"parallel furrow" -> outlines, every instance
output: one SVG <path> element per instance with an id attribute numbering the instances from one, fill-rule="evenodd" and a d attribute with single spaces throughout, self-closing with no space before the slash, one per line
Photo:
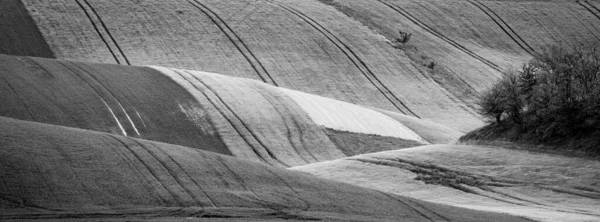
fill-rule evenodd
<path id="1" fill-rule="evenodd" d="M 81 78 L 90 88 L 94 89 L 100 98 L 106 103 L 106 101 L 104 97 L 108 97 L 112 99 L 107 101 L 114 101 L 118 107 L 116 110 L 120 111 L 118 116 L 124 115 L 124 117 L 120 117 L 126 120 L 122 122 L 128 122 L 130 127 L 131 127 L 129 131 L 133 130 L 133 133 L 129 133 L 132 135 L 137 135 L 138 137 L 142 137 L 138 130 L 135 124 L 123 106 L 121 101 L 115 96 L 111 90 L 107 87 L 98 79 L 84 68 L 80 67 L 80 65 L 75 63 L 69 63 L 80 69 L 81 73 L 85 73 L 89 78 L 85 78 L 76 71 L 59 61 L 59 63 Z M 128 105 L 132 108 L 132 104 L 125 104 Z M 92 84 L 92 81 L 96 83 L 98 84 Z M 109 107 L 113 113 L 113 109 Z M 129 134 L 125 133 L 124 135 L 126 136 Z"/>
<path id="2" fill-rule="evenodd" d="M 358 69 L 369 81 L 373 85 L 377 88 L 380 93 L 401 112 L 404 114 L 410 114 L 417 117 L 420 117 L 407 106 L 384 84 L 358 55 L 345 43 L 323 26 L 305 14 L 293 8 L 278 3 L 274 3 L 282 8 L 290 12 L 303 20 L 323 35 L 341 51 Z"/>
<path id="3" fill-rule="evenodd" d="M 577 3 L 583 7 L 593 15 L 597 18 L 600 19 L 600 9 L 591 4 L 586 0 L 576 0 Z"/>
<path id="4" fill-rule="evenodd" d="M 270 158 L 278 162 L 284 166 L 289 167 L 290 166 L 286 164 L 277 158 L 276 158 L 274 153 L 271 152 L 267 145 L 263 142 L 261 140 L 250 128 L 238 115 L 234 110 L 234 109 L 227 104 L 217 93 L 213 88 L 197 77 L 192 75 L 195 79 L 214 95 L 217 100 L 236 118 L 244 129 L 250 134 L 254 141 L 256 141 L 266 152 Z"/>
<path id="5" fill-rule="evenodd" d="M 179 195 L 176 194 L 163 183 L 158 174 L 149 164 L 144 161 L 144 158 L 141 157 L 139 153 L 135 151 L 124 141 L 120 138 L 116 136 L 109 134 L 105 134 L 108 136 L 112 138 L 122 144 L 124 148 L 130 152 L 135 158 L 135 159 L 143 165 L 145 169 L 149 172 L 153 179 L 160 187 L 168 192 L 172 199 L 173 200 L 177 202 L 179 206 L 183 206 L 182 200 L 179 199 L 181 198 L 175 198 Z M 145 178 L 150 181 L 151 179 L 149 178 Z M 162 197 L 160 198 L 164 199 L 166 198 Z"/>
<path id="6" fill-rule="evenodd" d="M 448 218 L 443 215 L 436 212 L 435 211 L 428 208 L 419 203 L 418 202 L 411 199 L 407 199 L 406 201 L 412 203 L 423 210 L 424 211 L 430 212 L 431 214 L 436 216 L 439 218 L 434 221 L 450 221 L 452 220 Z"/>
<path id="7" fill-rule="evenodd" d="M 489 66 L 490 67 L 500 72 L 503 72 L 500 67 L 491 61 L 486 59 L 482 57 L 451 39 L 443 35 L 419 20 L 410 13 L 394 4 L 390 3 L 385 0 L 377 0 L 388 7 L 397 12 L 421 28 L 432 34 L 458 49 Z"/>
<path id="8" fill-rule="evenodd" d="M 223 169 L 226 169 L 240 186 L 245 190 L 251 192 L 254 197 L 254 202 L 252 203 L 256 204 L 261 205 L 267 208 L 272 208 L 270 202 L 266 201 L 252 189 L 248 186 L 250 184 L 247 181 L 229 166 L 224 158 L 220 156 L 216 156 L 216 163 L 217 163 L 223 166 Z M 201 154 L 201 155 L 205 155 L 203 153 L 198 150 L 194 150 L 197 152 Z"/>
<path id="9" fill-rule="evenodd" d="M 131 64 L 113 36 L 110 32 L 106 25 L 97 12 L 87 0 L 75 0 L 78 5 L 82 9 L 89 20 L 92 24 L 95 30 L 105 44 L 109 51 L 112 55 L 118 64 L 124 64 L 131 65 Z M 102 34 L 106 32 L 107 37 Z M 97 22 L 95 19 L 92 18 L 97 18 Z M 80 1 L 83 1 L 83 5 Z M 94 17 L 91 17 L 93 13 Z M 115 49 L 117 50 L 113 49 L 113 45 Z"/>
<path id="10" fill-rule="evenodd" d="M 154 165 L 150 167 L 159 167 L 164 170 L 162 176 L 157 173 L 157 176 L 170 179 L 177 187 L 181 188 L 188 200 L 181 200 L 188 202 L 183 206 L 188 205 L 188 206 L 192 205 L 194 206 L 201 205 L 201 201 L 197 199 L 197 196 L 193 194 L 190 190 L 185 184 L 174 170 L 169 167 L 165 161 L 160 158 L 153 152 L 148 149 L 136 141 L 134 140 L 124 138 L 126 141 L 134 143 L 133 147 L 129 147 L 129 149 L 135 152 L 139 152 L 132 149 L 135 148 L 141 151 L 145 152 L 149 158 L 159 163 Z M 142 156 L 139 161 L 144 161 Z"/>
<path id="11" fill-rule="evenodd" d="M 131 141 L 137 143 L 140 147 L 144 149 L 162 163 L 169 172 L 184 189 L 193 197 L 197 204 L 204 206 L 205 204 L 203 200 L 198 197 L 193 191 L 192 193 L 193 188 L 188 186 L 183 180 L 184 179 L 192 182 L 196 186 L 197 190 L 201 192 L 206 198 L 212 207 L 216 207 L 215 203 L 210 197 L 202 188 L 193 177 L 189 175 L 187 171 L 175 160 L 167 153 L 162 150 L 155 145 L 152 144 L 155 149 L 151 149 L 143 144 L 137 141 L 132 139 Z M 160 158 L 156 151 L 156 150 L 161 151 L 168 161 L 172 163 L 171 167 L 167 165 L 167 160 Z"/>
<path id="12" fill-rule="evenodd" d="M 186 0 L 191 4 L 198 9 L 204 14 L 221 30 L 237 49 L 248 62 L 255 71 L 262 81 L 273 85 L 278 86 L 277 84 L 270 74 L 254 54 L 248 47 L 244 42 L 219 15 L 209 8 L 203 4 L 196 0 Z"/>
<path id="13" fill-rule="evenodd" d="M 82 68 L 79 64 L 73 63 L 76 67 L 78 67 L 85 73 L 98 83 L 116 102 L 122 112 L 124 113 L 127 120 L 131 126 L 135 133 L 139 138 L 143 138 L 134 122 L 128 112 L 135 112 L 139 120 L 143 123 L 143 120 L 137 111 L 137 109 L 132 105 L 130 101 L 125 95 L 126 94 L 121 93 L 125 102 L 123 102 L 101 81 L 94 75 L 86 71 L 86 68 Z M 125 107 L 123 105 L 124 103 Z"/>
<path id="14" fill-rule="evenodd" d="M 593 4 L 588 1 L 590 0 L 583 0 L 583 1 L 594 9 L 595 9 L 595 10 L 597 13 L 597 15 L 600 14 L 600 9 Z"/>
<path id="15" fill-rule="evenodd" d="M 178 70 L 173 69 L 172 71 L 180 76 L 187 81 L 206 97 L 217 111 L 224 117 L 237 133 L 252 149 L 256 156 L 266 163 L 273 165 L 282 165 L 289 168 L 289 166 L 278 160 L 275 157 L 263 143 L 258 138 L 242 120 L 225 101 L 217 95 L 215 91 L 210 88 L 198 78 L 192 75 L 194 79 L 204 86 L 208 91 L 212 92 L 212 97 L 204 90 L 203 90 L 196 84 Z M 261 148 L 265 151 L 266 152 L 261 152 Z M 250 137 L 247 136 L 249 133 Z"/>
<path id="16" fill-rule="evenodd" d="M 292 112 L 287 112 L 279 109 L 287 109 L 287 107 L 283 108 L 281 108 L 277 104 L 273 104 L 269 98 L 271 97 L 270 95 L 266 95 L 265 93 L 251 85 L 248 86 L 263 97 L 263 98 L 271 103 L 273 108 L 281 118 L 285 126 L 286 136 L 292 147 L 297 155 L 306 163 L 311 163 L 319 161 L 309 152 L 302 146 L 301 145 L 297 145 L 294 141 L 294 137 L 292 135 L 292 130 L 293 130 L 288 124 L 288 120 L 284 119 Z M 313 157 L 313 161 L 309 161 L 301 154 L 299 148 L 297 147 L 302 147 L 306 153 L 307 153 Z M 302 134 L 302 129 L 296 125 L 298 124 L 294 122 L 296 121 L 294 120 L 290 120 L 295 123 L 296 128 L 299 132 L 299 134 Z M 302 138 L 300 135 L 298 138 Z"/>
<path id="17" fill-rule="evenodd" d="M 308 211 L 310 208 L 311 207 L 309 202 L 303 199 L 301 194 L 283 178 L 271 169 L 267 168 L 267 171 L 277 178 L 279 180 L 285 184 L 295 195 L 296 193 L 296 199 L 303 203 L 304 207 L 301 208 L 302 211 Z"/>
<path id="18" fill-rule="evenodd" d="M 510 26 L 496 13 L 484 4 L 476 0 L 467 0 L 467 1 L 481 10 L 492 19 L 494 23 L 495 23 L 521 48 L 529 54 L 533 56 L 537 55 L 536 51 L 514 31 L 511 26 Z"/>
<path id="19" fill-rule="evenodd" d="M 406 206 L 411 209 L 424 218 L 425 218 L 433 222 L 439 221 L 440 220 L 435 220 L 424 212 L 405 202 L 386 193 L 381 191 L 375 190 L 377 192 L 397 201 L 399 203 Z"/>
<path id="20" fill-rule="evenodd" d="M 24 101 L 19 95 L 14 88 L 5 77 L 2 77 L 2 78 L 6 83 L 8 87 L 9 87 L 16 97 L 22 104 L 23 106 L 27 111 L 29 115 L 32 119 L 33 121 L 38 122 L 37 120 L 32 113 L 31 110 Z"/>
<path id="21" fill-rule="evenodd" d="M 103 97 L 107 97 L 105 92 L 92 85 L 90 80 L 87 79 L 80 75 L 78 71 L 73 69 L 67 65 L 64 64 L 64 61 L 57 61 L 57 63 L 69 70 L 72 73 L 81 79 L 87 86 L 93 90 L 100 99 L 105 105 L 106 107 L 112 115 L 120 129 L 121 129 L 123 135 L 126 136 L 128 135 L 127 131 L 126 131 L 121 123 L 121 122 L 117 116 L 122 116 L 120 115 L 115 115 L 115 113 L 111 107 L 106 101 Z"/>

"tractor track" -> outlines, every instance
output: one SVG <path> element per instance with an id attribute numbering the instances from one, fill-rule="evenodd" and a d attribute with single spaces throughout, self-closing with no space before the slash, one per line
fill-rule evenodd
<path id="1" fill-rule="evenodd" d="M 127 131 L 123 126 L 123 125 L 113 110 L 109 105 L 104 98 L 105 96 L 106 98 L 108 93 L 98 87 L 93 86 L 88 79 L 85 78 L 81 75 L 76 71 L 76 70 L 63 63 L 67 61 L 57 61 L 58 65 L 59 64 L 81 79 L 88 87 L 92 89 L 104 104 L 111 114 L 122 132 L 123 135 L 126 136 L 128 135 Z M 82 68 L 78 67 L 76 68 L 80 69 Z M 115 99 L 117 98 L 112 97 Z"/>
<path id="2" fill-rule="evenodd" d="M 90 78 L 88 79 L 85 78 L 77 72 L 62 62 L 57 62 L 81 78 L 84 82 L 94 90 L 107 106 L 106 101 L 103 97 L 112 98 L 116 103 L 122 112 L 125 116 L 126 121 L 123 122 L 128 122 L 131 127 L 132 128 L 128 130 L 133 130 L 134 133 L 130 133 L 133 135 L 136 135 L 141 138 L 142 137 L 137 128 L 135 124 L 125 108 L 124 109 L 123 104 L 119 98 L 105 85 L 97 78 L 79 65 L 74 63 L 68 63 L 81 71 L 81 73 L 84 73 Z M 128 106 L 133 107 L 127 99 Z M 92 81 L 96 82 L 98 84 L 91 84 Z M 112 109 L 109 108 L 112 114 L 113 113 Z M 127 136 L 127 134 L 124 135 Z"/>
<path id="3" fill-rule="evenodd" d="M 575 17 L 579 23 L 583 26 L 591 33 L 592 33 L 597 40 L 600 40 L 600 37 L 595 33 L 600 33 L 600 29 L 599 29 L 595 26 L 592 23 L 593 30 L 594 28 L 596 32 L 592 31 L 591 28 L 586 25 L 590 23 L 589 22 L 587 23 L 582 20 L 578 15 L 579 13 L 575 11 L 572 7 L 568 7 L 569 11 L 575 15 L 576 16 L 572 16 Z"/>
<path id="4" fill-rule="evenodd" d="M 7 85 L 11 90 L 13 93 L 22 104 L 23 106 L 27 111 L 29 115 L 32 119 L 33 121 L 38 122 L 39 122 L 35 117 L 31 111 L 30 107 L 28 106 L 16 91 L 15 89 L 9 82 L 5 77 L 2 77 L 2 78 Z"/>
<path id="5" fill-rule="evenodd" d="M 465 53 L 487 65 L 495 70 L 499 72 L 503 72 L 501 68 L 493 62 L 482 57 L 470 50 L 453 40 L 443 35 L 435 30 L 424 23 L 420 22 L 416 17 L 396 5 L 391 3 L 386 0 L 377 0 L 388 7 L 397 12 L 421 28 L 432 34 Z"/>
<path id="6" fill-rule="evenodd" d="M 144 162 L 140 157 L 138 153 L 134 152 L 129 145 L 119 138 L 119 137 L 112 134 L 104 134 L 109 138 L 122 144 L 124 149 L 128 151 L 133 156 L 129 158 L 125 151 L 121 152 L 117 152 L 117 148 L 111 146 L 115 152 L 125 160 L 132 169 L 134 169 L 140 173 L 139 175 L 143 175 L 148 185 L 154 187 L 153 191 L 157 194 L 159 199 L 164 203 L 172 202 L 172 201 L 176 202 L 178 206 L 182 206 L 182 205 L 179 199 L 174 197 L 176 196 L 166 185 L 161 182 L 156 173 L 149 167 L 148 163 Z M 171 201 L 169 201 L 167 196 L 166 198 L 158 192 L 156 187 L 153 182 L 154 179 L 158 185 L 169 194 Z M 139 162 L 143 168 L 135 166 L 134 162 Z M 150 176 L 150 177 L 145 173 L 143 169 L 147 170 Z"/>
<path id="7" fill-rule="evenodd" d="M 266 145 L 258 139 L 258 138 L 242 120 L 233 110 L 232 108 L 227 105 L 223 99 L 219 97 L 216 93 L 203 82 L 199 79 L 195 77 L 192 77 L 206 88 L 206 89 L 214 94 L 215 99 L 210 96 L 197 85 L 193 83 L 190 79 L 186 77 L 178 70 L 172 69 L 172 71 L 187 81 L 203 95 L 207 98 L 207 99 L 215 108 L 228 122 L 233 128 L 236 132 L 252 149 L 255 155 L 262 161 L 271 165 L 276 165 L 278 163 L 286 167 L 290 167 L 277 159 L 276 159 L 273 153 L 269 151 Z M 226 109 L 232 114 L 228 116 L 224 111 L 220 109 L 217 103 L 220 103 Z M 256 143 L 253 142 L 241 131 L 245 129 L 245 130 L 250 134 Z M 258 150 L 258 148 L 253 145 L 257 143 L 266 151 L 266 155 Z M 234 123 L 239 121 L 239 124 Z M 232 119 L 233 116 L 236 119 Z"/>
<path id="8" fill-rule="evenodd" d="M 192 75 L 194 79 L 195 79 L 200 83 L 207 89 L 212 92 L 219 101 L 229 110 L 248 132 L 256 142 L 258 142 L 264 149 L 269 156 L 271 158 L 286 167 L 290 167 L 290 166 L 281 161 L 277 158 L 275 156 L 268 148 L 268 146 L 263 142 L 260 139 L 250 128 L 238 115 L 234 110 L 234 109 L 229 106 L 221 96 L 219 96 L 215 90 L 203 81 L 197 77 Z"/>
<path id="9" fill-rule="evenodd" d="M 597 18 L 600 19 L 600 9 L 599 9 L 595 6 L 590 3 L 586 0 L 576 0 L 575 2 L 579 4 L 579 5 L 583 7 L 593 15 Z"/>
<path id="10" fill-rule="evenodd" d="M 197 0 L 186 0 L 204 14 L 222 31 L 230 41 L 248 62 L 255 71 L 262 81 L 273 85 L 278 86 L 276 82 L 270 74 L 263 65 L 240 37 L 233 30 L 219 15 L 209 8 Z"/>
<path id="11" fill-rule="evenodd" d="M 169 186 L 165 185 L 158 174 L 155 169 L 154 169 L 142 158 L 138 152 L 133 150 L 131 146 L 133 146 L 133 144 L 127 144 L 127 141 L 125 141 L 120 138 L 119 137 L 112 134 L 105 134 L 110 137 L 114 140 L 122 144 L 124 148 L 130 152 L 135 158 L 138 162 L 139 161 L 150 174 L 163 189 L 168 192 L 171 197 L 179 206 L 183 206 L 183 202 L 173 190 L 169 189 Z"/>
<path id="12" fill-rule="evenodd" d="M 113 36 L 110 32 L 106 25 L 97 12 L 91 5 L 87 0 L 74 0 L 84 12 L 88 18 L 97 33 L 105 44 L 109 51 L 112 55 L 115 60 L 118 64 L 124 64 L 131 65 L 125 54 Z M 93 18 L 92 18 L 91 14 L 94 14 L 100 24 L 99 26 Z M 102 34 L 101 29 L 109 36 L 107 38 Z M 110 40 L 116 49 L 116 50 L 111 47 L 109 43 Z M 87 9 L 84 5 L 85 4 L 89 9 Z M 84 1 L 83 5 L 80 1 Z M 119 56 L 118 56 L 116 51 L 118 51 Z M 122 60 L 118 58 L 122 58 L 123 62 Z"/>
<path id="13" fill-rule="evenodd" d="M 536 56 L 537 52 L 524 40 L 523 40 L 521 36 L 515 32 L 513 28 L 496 13 L 484 4 L 476 0 L 466 0 L 470 3 L 478 8 L 486 14 L 495 23 L 521 48 L 526 52 L 532 56 Z"/>
<path id="14" fill-rule="evenodd" d="M 302 19 L 316 30 L 322 34 L 342 52 L 357 68 L 369 81 L 372 84 L 376 87 L 381 94 L 401 112 L 404 114 L 411 114 L 416 117 L 420 118 L 420 116 L 415 113 L 407 106 L 386 86 L 383 83 L 367 65 L 353 50 L 330 31 L 310 17 L 296 9 L 277 3 L 273 3 Z"/>
<path id="15" fill-rule="evenodd" d="M 188 181 L 193 183 L 201 193 L 205 196 L 207 201 L 212 207 L 216 207 L 215 203 L 213 200 L 191 175 L 185 170 L 181 164 L 176 161 L 173 157 L 163 150 L 154 144 L 149 144 L 155 148 L 150 150 L 150 147 L 134 139 L 129 139 L 138 144 L 142 148 L 152 155 L 158 160 L 159 156 L 158 151 L 159 151 L 167 158 L 161 158 L 165 165 L 165 167 L 169 172 L 178 182 L 183 187 L 192 195 L 197 204 L 204 207 L 206 201 L 202 201 L 198 195 L 193 192 L 193 187 L 188 186 L 189 183 L 183 183 L 184 177 Z M 173 165 L 167 168 L 166 164 L 170 161 Z"/>
<path id="16" fill-rule="evenodd" d="M 283 123 L 285 126 L 285 133 L 288 140 L 291 146 L 294 150 L 297 155 L 307 164 L 309 163 L 318 162 L 318 159 L 302 145 L 297 145 L 293 138 L 292 133 L 292 129 L 289 125 L 285 117 L 291 115 L 285 115 L 291 112 L 286 108 L 288 107 L 282 108 L 279 106 L 272 102 L 273 96 L 262 91 L 251 85 L 247 84 L 249 88 L 250 88 L 257 93 L 261 95 L 265 100 L 269 102 L 273 108 L 281 118 Z M 303 150 L 311 156 L 313 157 L 313 161 L 309 161 L 301 154 L 299 146 L 300 148 L 301 146 Z M 301 138 L 303 133 L 296 120 L 291 120 L 298 130 L 300 135 L 296 138 Z M 297 142 L 302 143 L 301 140 Z M 285 111 L 280 109 L 286 109 Z"/>

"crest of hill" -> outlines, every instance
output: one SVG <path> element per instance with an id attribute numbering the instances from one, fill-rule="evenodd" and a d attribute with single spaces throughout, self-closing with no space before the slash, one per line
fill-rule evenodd
<path id="1" fill-rule="evenodd" d="M 195 149 L 111 134 L 0 117 L 0 160 L 0 180 L 3 184 L 0 194 L 0 219 L 54 219 L 77 218 L 81 220 L 133 217 L 152 219 L 163 217 L 188 217 L 192 216 L 221 218 L 225 217 L 257 219 L 337 219 L 394 220 L 401 218 L 413 221 L 429 221 L 433 218 L 443 218 L 448 221 L 526 221 L 521 218 L 505 215 L 455 208 L 387 194 L 342 183 L 325 180 L 299 173 Z"/>
<path id="2" fill-rule="evenodd" d="M 439 76 L 431 76 L 426 68 L 412 60 L 401 50 L 393 48 L 387 40 L 366 26 L 335 9 L 316 1 L 203 1 L 195 0 L 168 2 L 155 0 L 145 1 L 61 1 L 23 0 L 23 4 L 57 58 L 92 62 L 140 65 L 154 65 L 206 71 L 259 80 L 271 84 L 356 104 L 398 112 L 427 119 L 462 130 L 468 130 L 481 126 L 482 122 L 472 107 L 472 102 L 461 99 L 464 95 L 455 93 L 436 82 Z M 500 76 L 497 71 L 485 67 L 464 73 L 467 82 L 482 81 L 483 86 Z M 471 58 L 462 56 L 460 64 L 470 64 Z M 460 88 L 461 81 L 451 83 L 456 88 Z M 468 94 L 473 98 L 479 88 Z M 454 66 L 456 61 L 452 60 L 447 66 Z"/>
<path id="3" fill-rule="evenodd" d="M 449 142 L 457 131 L 419 119 L 359 106 L 313 95 L 272 86 L 258 81 L 203 72 L 161 67 L 145 67 L 90 63 L 61 60 L 0 55 L 0 116 L 51 124 L 80 128 L 157 141 L 191 147 L 283 167 L 300 165 L 345 157 L 351 155 L 408 147 L 425 144 Z M 343 144 L 350 141 L 329 132 L 329 130 L 348 131 L 352 133 L 379 137 L 388 136 L 392 142 L 402 140 L 404 145 L 395 144 L 373 147 L 363 143 L 350 149 Z M 344 110 L 337 110 L 338 105 Z"/>

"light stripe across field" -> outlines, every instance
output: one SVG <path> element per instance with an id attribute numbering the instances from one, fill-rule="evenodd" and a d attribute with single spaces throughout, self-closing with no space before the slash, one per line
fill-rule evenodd
<path id="1" fill-rule="evenodd" d="M 426 143 L 420 136 L 405 126 L 393 119 L 387 116 L 373 110 L 345 102 L 318 96 L 297 91 L 280 88 L 281 90 L 293 99 L 306 111 L 315 123 L 333 129 L 352 132 L 394 137 Z"/>
<path id="2" fill-rule="evenodd" d="M 233 155 L 244 159 L 263 162 L 271 165 L 286 167 L 346 157 L 329 139 L 323 130 L 290 98 L 276 87 L 257 81 L 204 72 L 152 66 L 152 68 L 160 71 L 190 92 L 205 108 L 219 133 Z"/>

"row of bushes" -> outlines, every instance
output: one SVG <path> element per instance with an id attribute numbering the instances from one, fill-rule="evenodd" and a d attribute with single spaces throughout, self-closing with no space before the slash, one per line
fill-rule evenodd
<path id="1" fill-rule="evenodd" d="M 538 140 L 538 142 L 551 141 L 562 138 L 582 137 L 599 134 L 600 130 L 600 51 L 596 48 L 587 49 L 579 48 L 570 50 L 558 47 L 553 47 L 523 65 L 518 69 L 505 74 L 503 78 L 482 94 L 479 103 L 479 112 L 495 124 L 508 124 L 522 135 L 528 135 Z"/>

